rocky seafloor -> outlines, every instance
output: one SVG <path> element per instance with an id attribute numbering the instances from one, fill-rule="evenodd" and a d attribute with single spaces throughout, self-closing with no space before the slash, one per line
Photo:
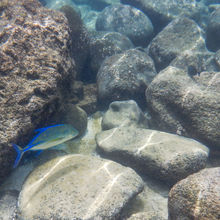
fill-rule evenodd
<path id="1" fill-rule="evenodd" d="M 220 220 L 220 32 L 220 0 L 173 0 L 30 0 L 0 0 L 0 220 L 100 220 L 104 219 L 155 220 Z M 27 152 L 16 169 L 12 169 L 16 155 L 12 142 L 24 147 L 34 135 L 34 129 L 67 122 L 72 125 L 79 131 L 79 137 L 47 150 L 37 156 Z"/>

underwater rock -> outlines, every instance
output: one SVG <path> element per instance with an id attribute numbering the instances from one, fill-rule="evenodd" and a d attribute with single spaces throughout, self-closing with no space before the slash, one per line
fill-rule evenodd
<path id="1" fill-rule="evenodd" d="M 165 218 L 158 216 L 159 215 L 155 212 L 156 213 L 152 212 L 154 213 L 144 212 L 140 212 L 136 213 L 129 217 L 127 220 L 167 220 L 167 218 Z"/>
<path id="2" fill-rule="evenodd" d="M 136 102 L 132 100 L 127 100 L 129 101 L 118 101 L 112 102 L 109 106 L 109 108 L 104 115 L 102 121 L 102 129 L 105 130 L 111 129 L 117 127 L 121 127 L 134 126 L 142 128 L 148 128 L 148 124 L 147 119 L 144 115 L 142 111 L 139 107 Z"/>
<path id="3" fill-rule="evenodd" d="M 200 14 L 204 7 L 195 0 L 172 0 L 174 1 L 168 0 L 121 0 L 121 3 L 131 5 L 139 9 L 147 15 L 151 20 L 157 33 L 171 21 L 176 18 L 180 16 L 184 16 L 189 17 L 196 20 L 197 22 L 200 18 Z"/>
<path id="4" fill-rule="evenodd" d="M 85 84 L 83 87 L 83 95 L 84 93 L 82 100 L 81 100 L 76 104 L 80 107 L 89 115 L 97 111 L 97 87 L 95 83 L 90 83 L 92 84 Z"/>
<path id="5" fill-rule="evenodd" d="M 220 8 L 218 8 L 212 12 L 209 18 L 209 21 L 207 29 L 207 48 L 212 51 L 218 51 L 216 50 L 220 49 L 220 44 L 219 40 L 220 36 Z"/>
<path id="6" fill-rule="evenodd" d="M 85 156 L 77 154 L 59 157 L 44 164 L 35 169 L 28 177 L 19 196 L 18 208 L 20 212 L 19 217 L 25 220 L 36 219 L 63 219 L 67 220 L 78 219 L 113 219 L 120 215 L 120 213 L 127 203 L 137 195 L 143 188 L 143 182 L 139 176 L 131 169 L 120 165 L 112 161 L 101 159 L 97 157 Z"/>
<path id="7" fill-rule="evenodd" d="M 75 70 L 73 59 L 71 55 L 71 39 L 67 20 L 62 13 L 44 8 L 37 0 L 13 0 L 4 2 L 8 3 L 4 7 L 0 5 L 0 40 L 0 107 L 0 184 L 4 176 L 8 174 L 13 164 L 15 156 L 14 150 L 10 147 L 11 143 L 15 143 L 24 146 L 29 139 L 32 132 L 38 125 L 46 123 L 51 115 L 61 107 L 63 100 L 63 93 L 64 89 L 68 93 L 69 84 L 74 80 Z"/>
<path id="8" fill-rule="evenodd" d="M 154 180 L 148 177 L 147 178 L 143 178 L 145 184 L 144 187 L 143 191 L 136 196 L 134 200 L 130 203 L 126 209 L 125 217 L 130 216 L 129 220 L 146 220 L 167 220 L 168 218 L 168 207 L 167 209 L 168 201 L 168 194 L 170 189 L 163 183 Z M 124 218 L 122 219 L 126 219 L 128 218 Z"/>
<path id="9" fill-rule="evenodd" d="M 97 77 L 98 95 L 99 103 L 102 105 L 109 105 L 112 101 L 123 100 L 128 100 L 133 99 L 141 106 L 145 105 L 145 100 L 144 92 L 153 79 L 156 74 L 157 74 L 152 59 L 144 52 L 137 49 L 130 49 L 123 53 L 114 55 L 109 57 L 105 59 L 98 72 Z"/>
<path id="10" fill-rule="evenodd" d="M 174 185 L 169 194 L 168 205 L 169 216 L 169 220 L 183 219 L 185 220 L 198 219 L 202 219 L 219 220 L 220 212 L 220 167 L 215 168 L 210 168 L 202 170 L 199 172 L 189 176 L 183 180 Z"/>
<path id="11" fill-rule="evenodd" d="M 94 74 L 93 79 L 95 79 L 98 71 L 101 65 L 105 58 L 115 54 L 117 54 L 121 53 L 126 50 L 130 49 L 134 47 L 131 41 L 126 36 L 121 34 L 117 32 L 95 32 L 91 35 L 90 42 L 90 46 L 91 66 L 92 71 Z"/>
<path id="12" fill-rule="evenodd" d="M 70 29 L 70 33 L 72 41 L 71 49 L 72 53 L 72 57 L 74 58 L 75 64 L 75 68 L 77 73 L 76 76 L 77 79 L 81 79 L 81 75 L 88 58 L 89 52 L 89 38 L 88 33 L 79 14 L 74 8 L 67 5 L 60 7 L 60 11 L 63 12 L 66 17 L 67 17 Z"/>
<path id="13" fill-rule="evenodd" d="M 128 5 L 123 5 L 118 4 L 120 5 L 115 5 L 106 7 L 99 15 L 96 22 L 96 30 L 99 31 L 111 31 L 118 32 L 122 34 L 127 36 L 133 43 L 136 46 L 147 46 L 147 45 L 151 39 L 153 34 L 153 27 L 151 22 L 147 16 L 139 10 L 135 8 Z"/>
<path id="14" fill-rule="evenodd" d="M 192 20 L 185 17 L 181 17 L 174 20 L 161 31 L 151 42 L 149 46 L 149 55 L 153 58 L 156 67 L 158 71 L 168 66 L 170 62 L 183 52 L 188 50 L 197 51 L 206 51 L 205 41 L 203 37 L 203 32 L 201 28 Z"/>
<path id="15" fill-rule="evenodd" d="M 185 138 L 180 136 L 154 130 L 129 127 L 119 127 L 98 133 L 96 137 L 97 145 L 97 149 L 100 154 L 106 157 L 130 167 L 147 175 L 150 175 L 157 179 L 164 181 L 169 184 L 173 184 L 189 175 L 202 169 L 206 166 L 209 151 L 207 147 L 192 139 Z"/>
<path id="16" fill-rule="evenodd" d="M 16 206 L 18 198 L 18 191 L 14 190 L 11 190 L 7 191 L 0 191 L 0 220 L 6 220 L 15 219 L 12 217 L 14 217 L 16 210 Z"/>
<path id="17" fill-rule="evenodd" d="M 176 67 L 188 72 L 188 74 L 192 76 L 195 75 L 199 75 L 201 72 L 206 71 L 220 71 L 220 64 L 219 67 L 216 63 L 215 56 L 215 54 L 211 52 L 200 52 L 188 50 L 182 53 L 173 60 L 170 64 L 170 66 Z"/>
<path id="18" fill-rule="evenodd" d="M 220 118 L 220 72 L 203 72 L 198 75 L 191 76 L 186 72 L 177 68 L 169 66 L 158 74 L 154 79 L 146 91 L 146 97 L 148 109 L 155 124 L 154 128 L 168 132 L 175 133 L 194 138 L 199 141 L 210 147 L 220 151 L 220 134 L 219 130 Z"/>

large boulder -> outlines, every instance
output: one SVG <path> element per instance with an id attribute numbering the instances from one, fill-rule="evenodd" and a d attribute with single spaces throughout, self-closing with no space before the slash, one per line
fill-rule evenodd
<path id="1" fill-rule="evenodd" d="M 44 219 L 57 219 L 62 220 L 83 219 L 87 220 L 92 219 L 114 219 L 120 216 L 120 213 L 127 203 L 131 201 L 143 188 L 143 183 L 141 178 L 131 169 L 120 165 L 112 161 L 101 159 L 97 157 L 78 155 L 70 155 L 56 158 L 38 167 L 29 175 L 24 184 L 18 200 L 19 216 L 20 217 L 25 220 Z"/>
<path id="2" fill-rule="evenodd" d="M 103 32 L 99 31 L 101 32 L 95 32 L 91 34 L 90 45 L 91 67 L 93 74 L 92 80 L 93 79 L 94 80 L 99 69 L 101 65 L 105 58 L 115 54 L 117 54 L 121 53 L 126 50 L 130 49 L 134 47 L 132 43 L 129 38 L 124 35 L 117 32 Z"/>
<path id="3" fill-rule="evenodd" d="M 200 12 L 204 10 L 202 6 L 195 0 L 177 0 L 173 1 L 167 0 L 121 0 L 121 3 L 126 4 L 132 5 L 132 6 L 136 7 L 142 11 L 148 16 L 149 16 L 153 24 L 156 31 L 157 32 L 161 31 L 163 27 L 164 27 L 171 21 L 176 18 L 180 16 L 184 16 L 192 18 L 198 21 L 200 20 L 200 16 L 201 16 Z"/>
<path id="4" fill-rule="evenodd" d="M 220 150 L 220 134 L 219 130 L 220 120 L 220 72 L 203 72 L 198 75 L 190 76 L 187 72 L 177 68 L 169 66 L 158 74 L 154 79 L 146 91 L 146 96 L 148 107 L 151 113 L 151 115 L 155 123 L 154 128 L 191 137 L 209 146 Z"/>
<path id="5" fill-rule="evenodd" d="M 119 127 L 104 131 L 97 134 L 96 138 L 98 151 L 104 156 L 118 162 L 131 167 L 140 172 L 146 175 L 150 175 L 157 179 L 167 182 L 169 184 L 173 184 L 189 175 L 190 174 L 196 172 L 205 167 L 208 155 L 208 148 L 196 141 L 176 135 L 171 134 L 154 130 L 131 127 Z"/>
<path id="6" fill-rule="evenodd" d="M 74 76 L 74 63 L 71 54 L 71 40 L 70 31 L 67 20 L 62 13 L 46 9 L 36 0 L 13 0 L 0 2 L 0 12 L 1 16 L 0 23 L 0 37 L 1 41 L 0 46 L 0 112 L 0 183 L 11 168 L 14 160 L 15 154 L 9 146 L 12 142 L 23 146 L 28 141 L 33 130 L 37 125 L 46 123 L 53 112 L 57 111 L 61 105 L 63 96 L 64 87 L 66 91 Z"/>
<path id="7" fill-rule="evenodd" d="M 111 129 L 117 127 L 122 127 L 133 126 L 145 128 L 148 128 L 148 124 L 147 119 L 143 113 L 142 111 L 134 100 L 130 100 L 126 101 L 118 101 L 112 102 L 109 106 L 109 108 L 103 116 L 102 123 L 102 129 L 105 130 Z"/>
<path id="8" fill-rule="evenodd" d="M 96 30 L 101 31 L 115 31 L 127 36 L 136 46 L 147 46 L 147 45 L 151 39 L 153 34 L 153 27 L 151 22 L 147 16 L 144 13 L 137 9 L 128 5 L 123 5 L 118 4 L 120 5 L 114 5 L 106 7 L 99 15 L 96 22 Z"/>
<path id="9" fill-rule="evenodd" d="M 148 49 L 149 50 L 149 54 L 153 59 L 155 63 L 157 70 L 160 70 L 168 66 L 171 61 L 183 52 L 188 50 L 197 51 L 206 51 L 206 47 L 202 29 L 192 20 L 185 17 L 181 17 L 174 20 L 167 25 L 151 42 Z"/>
<path id="10" fill-rule="evenodd" d="M 196 219 L 213 220 L 219 220 L 220 214 L 220 167 L 216 167 L 218 168 L 213 168 L 205 169 L 199 172 L 189 176 L 185 179 L 181 181 L 174 185 L 169 194 L 168 205 L 169 216 L 169 220 L 183 219 L 186 220 Z"/>
<path id="11" fill-rule="evenodd" d="M 133 99 L 139 104 L 143 106 L 145 102 L 144 93 L 145 90 L 151 82 L 156 74 L 156 71 L 152 59 L 144 52 L 137 49 L 131 49 L 122 53 L 111 56 L 105 59 L 98 72 L 97 77 L 98 94 L 98 98 L 101 104 L 105 105 L 109 105 L 112 101 L 123 100 L 128 100 Z"/>

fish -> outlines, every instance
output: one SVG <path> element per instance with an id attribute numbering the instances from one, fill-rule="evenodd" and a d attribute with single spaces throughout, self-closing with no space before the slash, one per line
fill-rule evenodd
<path id="1" fill-rule="evenodd" d="M 17 151 L 17 156 L 14 163 L 13 168 L 16 168 L 21 160 L 24 153 L 28 151 L 41 151 L 58 145 L 76 137 L 79 133 L 77 129 L 75 129 L 72 125 L 68 124 L 56 124 L 58 125 L 49 126 L 44 128 L 40 128 L 35 130 L 37 133 L 29 143 L 23 148 L 15 144 L 12 144 L 13 148 Z"/>

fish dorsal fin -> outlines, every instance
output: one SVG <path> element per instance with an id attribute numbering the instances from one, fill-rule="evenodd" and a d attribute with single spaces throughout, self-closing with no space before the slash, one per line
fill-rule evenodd
<path id="1" fill-rule="evenodd" d="M 34 132 L 40 132 L 41 133 L 45 131 L 49 128 L 60 126 L 65 125 L 63 124 L 56 124 L 58 125 L 54 125 L 42 128 L 35 129 Z"/>

